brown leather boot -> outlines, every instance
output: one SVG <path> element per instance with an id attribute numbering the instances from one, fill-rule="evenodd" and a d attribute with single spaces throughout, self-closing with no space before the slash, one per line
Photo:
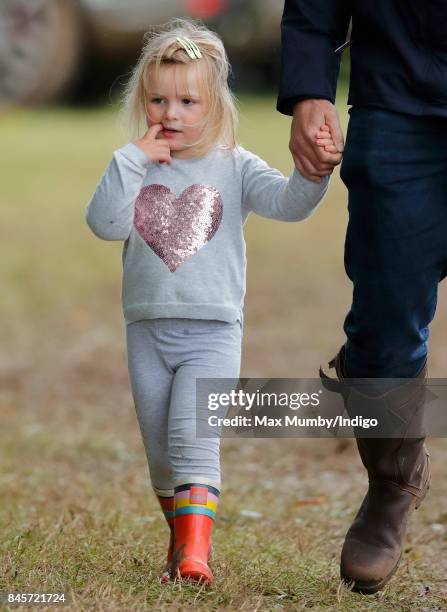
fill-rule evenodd
<path id="1" fill-rule="evenodd" d="M 361 506 L 346 536 L 342 550 L 340 571 L 342 579 L 352 586 L 352 590 L 368 594 L 381 590 L 395 572 L 401 558 L 408 521 L 414 508 L 418 508 L 429 488 L 430 474 L 429 454 L 424 444 L 425 439 L 423 422 L 424 404 L 424 389 L 427 372 L 425 366 L 418 376 L 405 384 L 376 397 L 364 396 L 356 389 L 353 393 L 347 380 L 343 347 L 329 365 L 336 370 L 337 379 L 330 378 L 320 369 L 321 380 L 324 386 L 343 395 L 348 415 L 356 412 L 354 404 L 363 401 L 370 415 L 375 406 L 382 413 L 388 412 L 405 418 L 405 438 L 374 438 L 356 437 L 358 449 L 363 463 L 368 472 L 369 488 Z"/>

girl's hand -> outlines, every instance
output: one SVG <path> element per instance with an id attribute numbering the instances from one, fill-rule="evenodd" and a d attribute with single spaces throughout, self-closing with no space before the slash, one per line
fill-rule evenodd
<path id="1" fill-rule="evenodd" d="M 134 144 L 144 151 L 144 152 L 151 161 L 171 164 L 172 160 L 170 154 L 170 146 L 168 140 L 164 139 L 157 139 L 157 136 L 164 127 L 160 124 L 153 124 L 147 131 L 143 137 L 134 141 Z"/>
<path id="2" fill-rule="evenodd" d="M 333 139 L 331 135 L 330 129 L 328 125 L 323 125 L 320 129 L 316 136 L 316 144 L 321 147 L 323 147 L 326 152 L 331 153 L 338 153 L 338 150 Z"/>

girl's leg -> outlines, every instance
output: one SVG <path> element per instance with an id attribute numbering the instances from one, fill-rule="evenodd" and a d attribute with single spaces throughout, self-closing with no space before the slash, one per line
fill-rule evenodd
<path id="1" fill-rule="evenodd" d="M 172 387 L 169 416 L 169 455 L 173 473 L 173 486 L 180 486 L 192 482 L 206 484 L 219 489 L 221 481 L 220 472 L 220 438 L 196 438 L 196 378 L 230 378 L 228 392 L 236 386 L 240 371 L 242 330 L 239 322 L 232 324 L 219 321 L 203 320 L 188 321 L 188 327 L 184 326 L 186 334 L 181 349 Z"/>
<path id="2" fill-rule="evenodd" d="M 166 497 L 165 493 L 173 489 L 172 471 L 169 463 L 168 444 L 168 423 L 171 388 L 173 380 L 174 372 L 165 359 L 157 336 L 156 319 L 134 322 L 126 326 L 129 377 L 138 420 L 147 457 L 149 470 L 152 484 L 156 492 Z"/>
<path id="3" fill-rule="evenodd" d="M 178 361 L 171 394 L 169 421 L 169 453 L 175 489 L 175 548 L 172 571 L 177 571 L 182 576 L 209 583 L 214 579 L 208 564 L 211 532 L 217 507 L 221 481 L 220 472 L 220 438 L 196 439 L 196 378 L 230 378 L 228 391 L 236 387 L 240 370 L 242 329 L 239 323 L 232 324 L 216 321 L 196 320 L 183 322 L 180 328 L 171 332 L 183 335 L 179 346 Z"/>
<path id="4" fill-rule="evenodd" d="M 171 532 L 167 558 L 168 565 L 171 561 L 173 548 L 174 509 L 174 491 L 168 451 L 168 419 L 170 395 L 173 378 L 173 371 L 167 363 L 157 339 L 156 320 L 146 320 L 129 324 L 126 329 L 128 353 L 129 376 L 138 420 L 146 453 L 152 485 Z M 165 569 L 161 579 L 170 578 Z"/>

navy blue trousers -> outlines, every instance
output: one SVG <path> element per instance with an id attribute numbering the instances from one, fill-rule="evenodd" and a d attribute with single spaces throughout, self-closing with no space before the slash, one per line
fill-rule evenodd
<path id="1" fill-rule="evenodd" d="M 439 118 L 409 116 L 374 108 L 353 108 L 351 113 L 341 174 L 342 179 L 349 191 L 349 219 L 345 247 L 345 270 L 353 284 L 352 306 L 345 320 L 347 373 L 352 377 L 406 378 L 416 376 L 427 360 L 429 325 L 435 314 L 438 284 L 447 273 L 447 121 Z"/>

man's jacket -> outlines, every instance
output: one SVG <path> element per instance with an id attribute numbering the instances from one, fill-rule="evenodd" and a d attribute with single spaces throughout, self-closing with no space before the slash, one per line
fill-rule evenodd
<path id="1" fill-rule="evenodd" d="M 345 42 L 349 23 L 352 17 L 350 86 L 348 103 L 357 106 L 375 106 L 413 115 L 439 116 L 447 117 L 447 0 L 286 0 L 281 26 L 282 34 L 282 69 L 277 109 L 284 114 L 292 114 L 294 104 L 301 99 L 320 98 L 334 102 L 341 56 L 333 51 Z"/>

